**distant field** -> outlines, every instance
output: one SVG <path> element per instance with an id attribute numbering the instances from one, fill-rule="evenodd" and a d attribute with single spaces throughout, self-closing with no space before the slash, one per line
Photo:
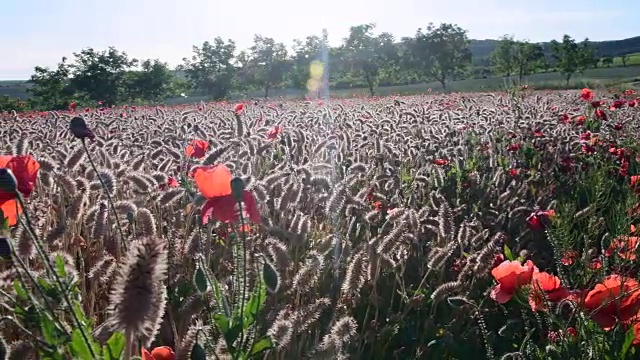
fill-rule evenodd
<path id="1" fill-rule="evenodd" d="M 571 80 L 568 88 L 576 88 L 589 87 L 595 89 L 614 85 L 627 84 L 633 86 L 640 87 L 640 54 L 635 54 L 629 59 L 628 64 L 638 64 L 634 66 L 589 69 L 582 75 L 575 75 Z M 456 81 L 447 84 L 447 92 L 456 92 L 500 91 L 506 88 L 507 84 L 504 78 L 496 76 L 483 79 L 472 79 Z M 426 92 L 430 88 L 434 91 L 442 91 L 440 84 L 436 82 L 407 85 L 381 87 L 376 90 L 376 95 L 413 94 Z M 542 73 L 529 76 L 526 80 L 527 84 L 537 89 L 567 89 L 566 85 L 562 75 L 558 73 Z M 0 81 L 0 96 L 7 95 L 11 97 L 25 99 L 29 97 L 26 84 L 16 81 Z M 304 97 L 305 92 L 293 89 L 275 89 L 270 92 L 270 97 Z M 347 97 L 358 94 L 368 94 L 368 90 L 363 88 L 353 88 L 351 89 L 335 89 L 330 92 L 334 96 Z M 185 99 L 168 99 L 166 103 L 188 103 L 206 99 L 203 97 L 192 97 Z M 246 97 L 263 97 L 264 93 L 260 91 L 247 93 Z M 614 61 L 621 61 L 617 57 Z"/>
<path id="2" fill-rule="evenodd" d="M 630 54 L 628 59 L 627 62 L 627 66 L 635 66 L 640 65 L 640 53 L 633 53 L 635 54 Z M 615 57 L 613 60 L 613 66 L 622 66 L 622 61 L 620 57 Z"/>

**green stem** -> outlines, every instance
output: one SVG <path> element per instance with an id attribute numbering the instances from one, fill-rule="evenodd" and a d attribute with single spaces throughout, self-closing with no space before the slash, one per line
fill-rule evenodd
<path id="1" fill-rule="evenodd" d="M 121 225 L 110 193 L 99 173 L 94 163 L 90 153 L 86 145 L 85 138 L 81 139 L 82 145 L 84 149 L 90 164 L 98 179 L 107 197 L 108 202 L 112 211 L 113 216 L 115 217 L 116 223 L 120 237 L 121 246 L 127 251 L 127 247 Z"/>
<path id="2" fill-rule="evenodd" d="M 21 193 L 17 192 L 17 198 L 23 210 L 28 230 L 34 241 L 34 244 L 39 254 L 45 263 L 48 270 L 54 276 L 52 276 L 59 288 L 65 302 L 68 307 L 77 326 L 94 360 L 96 356 L 93 350 L 92 345 L 84 330 L 84 324 L 81 323 L 72 305 L 72 303 L 61 280 L 44 251 L 33 227 Z"/>

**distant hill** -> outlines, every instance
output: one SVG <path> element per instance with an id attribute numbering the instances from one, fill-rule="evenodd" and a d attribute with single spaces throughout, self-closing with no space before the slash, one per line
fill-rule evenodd
<path id="1" fill-rule="evenodd" d="M 594 41 L 589 43 L 596 48 L 597 54 L 600 57 L 615 57 L 627 54 L 640 53 L 640 36 L 620 40 L 600 41 Z M 476 65 L 487 65 L 487 58 L 494 50 L 499 42 L 499 40 L 491 39 L 486 39 L 484 40 L 470 40 L 470 48 L 475 66 Z M 541 44 L 546 53 L 550 50 L 550 42 L 545 42 Z"/>

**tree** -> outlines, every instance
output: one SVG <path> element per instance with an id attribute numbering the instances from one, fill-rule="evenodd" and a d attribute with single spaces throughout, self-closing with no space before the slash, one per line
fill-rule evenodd
<path id="1" fill-rule="evenodd" d="M 372 33 L 376 25 L 374 24 L 366 24 L 351 27 L 349 31 L 349 36 L 343 40 L 343 54 L 351 72 L 355 75 L 364 79 L 372 97 L 378 84 L 380 70 L 389 66 L 398 60 L 398 54 L 394 42 L 393 35 L 386 33 L 382 33 L 376 36 Z"/>
<path id="2" fill-rule="evenodd" d="M 286 75 L 291 66 L 286 48 L 283 43 L 276 43 L 274 39 L 268 37 L 264 37 L 260 35 L 254 35 L 254 45 L 250 49 L 250 64 L 253 75 L 253 79 L 256 85 L 262 88 L 265 92 L 265 98 L 268 97 L 270 89 L 282 85 Z"/>
<path id="3" fill-rule="evenodd" d="M 75 92 L 70 85 L 70 66 L 67 62 L 67 58 L 63 57 L 61 62 L 57 66 L 55 70 L 38 66 L 35 67 L 35 72 L 30 78 L 29 83 L 33 85 L 26 90 L 34 96 L 30 101 L 33 108 L 42 108 L 56 110 L 67 109 L 72 101 Z"/>
<path id="4" fill-rule="evenodd" d="M 446 89 L 446 80 L 462 72 L 471 62 L 471 53 L 469 49 L 469 40 L 467 36 L 467 32 L 456 25 L 443 23 L 437 29 L 431 23 L 427 27 L 424 32 L 419 28 L 414 38 L 405 38 L 408 47 L 411 51 L 414 66 L 420 69 L 427 78 L 436 80 L 441 83 L 443 89 Z"/>
<path id="5" fill-rule="evenodd" d="M 141 71 L 130 72 L 128 89 L 130 99 L 134 100 L 138 99 L 155 102 L 164 100 L 171 92 L 171 86 L 175 76 L 166 63 L 156 60 L 146 60 L 141 63 Z"/>
<path id="6" fill-rule="evenodd" d="M 235 75 L 236 69 L 233 64 L 236 47 L 235 43 L 230 39 L 226 42 L 221 38 L 217 36 L 212 43 L 205 41 L 201 47 L 194 46 L 191 59 L 183 58 L 183 64 L 178 68 L 184 71 L 193 84 L 195 89 L 200 91 L 210 96 L 214 99 L 222 99 L 231 91 L 232 85 Z"/>
<path id="7" fill-rule="evenodd" d="M 496 66 L 497 71 L 507 77 L 514 75 L 518 75 L 518 84 L 522 84 L 524 76 L 529 75 L 539 68 L 543 66 L 544 55 L 541 46 L 537 44 L 533 44 L 527 41 L 517 41 L 511 36 L 504 35 L 492 54 L 492 58 Z"/>
<path id="8" fill-rule="evenodd" d="M 621 61 L 623 65 L 623 67 L 625 67 L 627 66 L 627 62 L 630 56 L 630 54 L 624 54 L 620 56 Z"/>
<path id="9" fill-rule="evenodd" d="M 310 69 L 312 61 L 320 59 L 321 51 L 323 45 L 328 39 L 313 35 L 311 36 L 307 36 L 304 41 L 296 39 L 294 42 L 293 50 L 294 52 L 292 57 L 293 65 L 289 77 L 292 86 L 298 89 L 305 90 L 307 89 L 307 83 L 311 76 Z"/>
<path id="10" fill-rule="evenodd" d="M 593 58 L 595 54 L 588 44 L 588 38 L 581 44 L 577 44 L 574 39 L 568 35 L 564 35 L 561 44 L 554 39 L 551 43 L 552 52 L 556 63 L 555 65 L 559 72 L 565 76 L 566 83 L 568 84 L 573 74 L 577 73 L 581 73 L 589 67 L 593 62 Z"/>
<path id="11" fill-rule="evenodd" d="M 611 66 L 613 63 L 613 58 L 611 57 L 604 57 L 603 59 L 602 57 L 602 62 L 603 66 L 611 67 Z"/>
<path id="12" fill-rule="evenodd" d="M 130 59 L 125 52 L 121 52 L 112 47 L 105 51 L 97 51 L 92 48 L 87 48 L 82 50 L 78 53 L 74 53 L 75 61 L 71 66 L 71 79 L 70 83 L 73 88 L 89 100 L 100 101 L 106 106 L 114 105 L 125 101 L 129 94 L 127 90 L 126 77 L 127 73 L 138 61 L 134 59 Z"/>
<path id="13" fill-rule="evenodd" d="M 516 46 L 517 42 L 515 41 L 513 36 L 505 35 L 499 39 L 500 41 L 491 55 L 491 59 L 496 68 L 496 71 L 506 77 L 510 77 L 514 74 L 516 67 Z"/>
<path id="14" fill-rule="evenodd" d="M 544 60 L 544 54 L 540 45 L 531 43 L 527 41 L 519 41 L 516 45 L 516 50 L 515 65 L 518 77 L 518 83 L 521 84 L 524 77 L 533 73 L 537 69 L 541 67 Z"/>

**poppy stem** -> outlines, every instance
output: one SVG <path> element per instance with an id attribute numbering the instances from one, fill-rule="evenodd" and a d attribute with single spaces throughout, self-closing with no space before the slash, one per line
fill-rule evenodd
<path id="1" fill-rule="evenodd" d="M 92 356 L 95 360 L 96 356 L 92 348 L 92 345 L 84 330 L 85 325 L 81 322 L 76 313 L 68 294 L 67 290 L 63 284 L 58 274 L 55 270 L 50 260 L 46 255 L 42 246 L 35 232 L 25 204 L 24 199 L 21 193 L 17 191 L 17 198 L 23 210 L 28 231 L 33 239 L 36 249 L 46 266 L 47 271 L 55 281 L 72 316 Z"/>
<path id="2" fill-rule="evenodd" d="M 124 360 L 129 360 L 131 359 L 132 349 L 132 342 L 133 338 L 132 333 L 129 329 L 125 330 L 125 347 L 123 357 Z"/>
<path id="3" fill-rule="evenodd" d="M 127 247 L 122 229 L 117 212 L 116 211 L 115 206 L 109 191 L 99 173 L 94 163 L 90 153 L 86 145 L 86 141 L 82 137 L 81 142 L 90 164 L 98 179 L 105 193 L 110 207 L 115 218 L 116 223 L 120 237 L 120 242 L 125 251 L 127 251 Z"/>
<path id="4" fill-rule="evenodd" d="M 241 346 L 244 344 L 244 337 L 245 333 L 244 324 L 244 310 L 246 294 L 247 286 L 247 259 L 246 242 L 245 223 L 243 214 L 242 201 L 237 200 L 240 221 L 241 227 L 240 236 L 240 240 L 236 235 L 236 241 L 242 241 L 242 255 L 243 259 L 242 270 L 243 282 L 241 302 L 240 313 L 240 320 L 242 323 L 240 338 L 239 337 Z"/>

